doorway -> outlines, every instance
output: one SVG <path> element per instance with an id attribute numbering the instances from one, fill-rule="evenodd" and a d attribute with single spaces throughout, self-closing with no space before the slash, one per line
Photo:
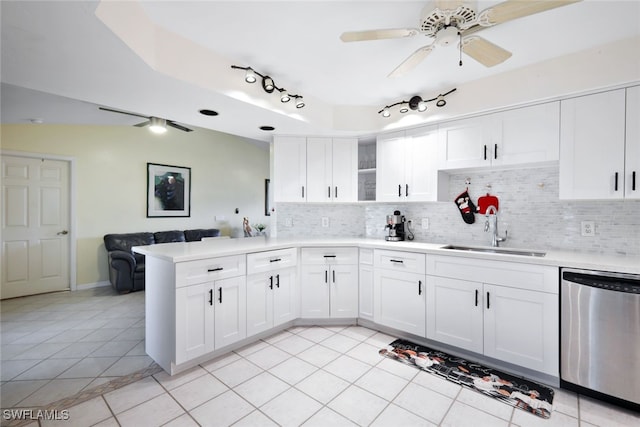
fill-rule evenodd
<path id="1" fill-rule="evenodd" d="M 8 154 L 2 153 L 2 278 L 0 292 L 1 299 L 72 289 L 71 260 L 72 246 L 71 219 L 72 210 L 71 197 L 71 180 L 72 162 L 68 159 L 32 155 Z"/>

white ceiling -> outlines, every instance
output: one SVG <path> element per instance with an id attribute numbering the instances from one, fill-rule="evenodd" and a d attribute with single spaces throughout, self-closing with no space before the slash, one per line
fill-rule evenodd
<path id="1" fill-rule="evenodd" d="M 2 123 L 25 123 L 37 117 L 47 123 L 129 125 L 141 122 L 138 118 L 96 110 L 98 105 L 167 118 L 188 126 L 209 128 L 257 140 L 270 140 L 272 134 L 258 129 L 260 125 L 273 125 L 279 134 L 361 134 L 367 126 L 336 129 L 332 124 L 336 114 L 351 114 L 374 123 L 380 119 L 376 112 L 386 105 L 417 95 L 429 98 L 459 85 L 598 46 L 640 35 L 640 1 L 588 0 L 488 28 L 477 34 L 514 53 L 505 63 L 489 69 L 463 55 L 464 66 L 459 67 L 457 48 L 437 48 L 424 62 L 404 77 L 388 78 L 387 74 L 419 47 L 432 43 L 425 35 L 402 39 L 344 43 L 338 37 L 345 31 L 391 28 L 417 27 L 426 1 L 151 1 L 101 4 L 106 14 L 97 17 L 98 1 L 1 1 L 2 45 Z M 290 104 L 281 104 L 257 85 L 246 85 L 243 72 L 231 69 L 230 65 L 250 66 L 273 77 L 277 85 L 304 96 L 307 107 L 298 111 Z M 204 107 L 218 111 L 221 115 L 207 118 L 197 112 Z M 477 11 L 499 3 L 495 1 L 478 1 Z"/>

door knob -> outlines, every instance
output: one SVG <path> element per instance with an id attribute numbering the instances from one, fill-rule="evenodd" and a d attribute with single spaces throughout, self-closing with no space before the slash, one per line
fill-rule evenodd
<path id="1" fill-rule="evenodd" d="M 57 235 L 67 235 L 69 232 L 67 230 L 63 230 L 63 231 L 57 233 Z"/>

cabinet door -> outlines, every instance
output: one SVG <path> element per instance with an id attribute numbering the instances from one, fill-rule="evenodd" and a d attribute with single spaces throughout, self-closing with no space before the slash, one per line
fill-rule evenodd
<path id="1" fill-rule="evenodd" d="M 374 276 L 374 290 L 375 294 L 374 309 L 374 322 L 406 332 L 425 337 L 425 285 L 425 276 L 419 274 L 393 271 L 376 268 Z"/>
<path id="2" fill-rule="evenodd" d="M 296 276 L 296 268 L 290 268 L 274 271 L 272 274 L 274 282 L 272 293 L 273 295 L 273 327 L 292 320 L 298 317 L 297 295 Z"/>
<path id="3" fill-rule="evenodd" d="M 552 102 L 533 106 L 515 109 L 495 114 L 496 123 L 496 134 L 493 138 L 491 149 L 492 159 L 492 165 L 512 165 L 539 162 L 557 161 L 559 157 L 560 113 L 559 102 Z"/>
<path id="4" fill-rule="evenodd" d="M 214 294 L 215 314 L 215 347 L 216 349 L 229 345 L 246 337 L 246 276 L 241 276 L 220 280 L 215 282 Z"/>
<path id="5" fill-rule="evenodd" d="M 630 199 L 640 199 L 640 120 L 637 119 L 640 117 L 640 85 L 627 89 L 627 110 L 626 125 L 625 178 L 625 198 Z"/>
<path id="6" fill-rule="evenodd" d="M 306 201 L 306 161 L 307 157 L 306 148 L 306 138 L 302 137 L 278 137 L 274 139 L 273 161 L 274 199 L 277 202 L 302 202 Z"/>
<path id="7" fill-rule="evenodd" d="M 329 318 L 330 283 L 329 278 L 330 267 L 322 265 L 303 265 L 301 269 L 300 286 L 300 316 L 303 318 Z"/>
<path id="8" fill-rule="evenodd" d="M 376 146 L 377 153 L 376 156 L 377 165 L 376 172 L 376 201 L 396 201 L 404 199 L 405 176 L 404 132 L 383 136 L 378 138 Z"/>
<path id="9" fill-rule="evenodd" d="M 491 161 L 491 122 L 487 115 L 474 118 L 461 120 L 443 124 L 439 129 L 439 169 L 453 169 L 486 166 L 490 165 Z"/>
<path id="10" fill-rule="evenodd" d="M 483 353 L 483 313 L 482 284 L 473 282 L 427 275 L 427 307 L 426 338 L 434 340 L 479 353 Z"/>
<path id="11" fill-rule="evenodd" d="M 354 202 L 358 200 L 358 143 L 357 139 L 333 139 L 332 152 L 332 197 L 334 202 Z"/>
<path id="12" fill-rule="evenodd" d="M 559 199 L 619 199 L 623 198 L 625 127 L 625 90 L 621 89 L 561 101 L 561 132 L 559 182 Z"/>
<path id="13" fill-rule="evenodd" d="M 374 319 L 374 270 L 372 265 L 361 264 L 359 268 L 359 315 L 358 317 L 373 321 Z"/>
<path id="14" fill-rule="evenodd" d="M 331 201 L 333 193 L 332 182 L 332 138 L 307 138 L 307 173 L 308 179 L 307 186 L 308 192 L 307 197 L 307 201 L 312 202 L 324 202 Z"/>
<path id="15" fill-rule="evenodd" d="M 358 265 L 336 265 L 331 267 L 330 272 L 331 293 L 330 296 L 330 316 L 333 318 L 358 318 Z"/>
<path id="16" fill-rule="evenodd" d="M 405 142 L 405 168 L 406 182 L 404 190 L 406 200 L 411 201 L 437 201 L 437 181 L 438 173 L 436 165 L 437 161 L 438 145 L 438 134 L 437 127 L 433 126 L 428 128 L 421 128 L 407 133 L 407 138 Z"/>
<path id="17" fill-rule="evenodd" d="M 247 336 L 254 335 L 269 329 L 273 326 L 273 293 L 272 289 L 273 283 L 273 275 L 270 273 L 260 273 L 247 276 L 247 298 L 246 302 L 247 316 Z"/>
<path id="18" fill-rule="evenodd" d="M 558 310 L 558 295 L 484 284 L 484 354 L 488 356 L 555 376 L 559 375 L 558 361 L 559 345 Z"/>
<path id="19" fill-rule="evenodd" d="M 176 358 L 175 363 L 179 364 L 213 351 L 214 347 L 214 282 L 210 282 L 176 289 Z"/>

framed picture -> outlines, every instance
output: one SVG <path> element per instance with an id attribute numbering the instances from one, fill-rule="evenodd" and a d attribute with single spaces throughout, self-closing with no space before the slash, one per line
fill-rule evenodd
<path id="1" fill-rule="evenodd" d="M 190 194 L 191 168 L 184 167 L 147 163 L 147 217 L 190 217 Z"/>

